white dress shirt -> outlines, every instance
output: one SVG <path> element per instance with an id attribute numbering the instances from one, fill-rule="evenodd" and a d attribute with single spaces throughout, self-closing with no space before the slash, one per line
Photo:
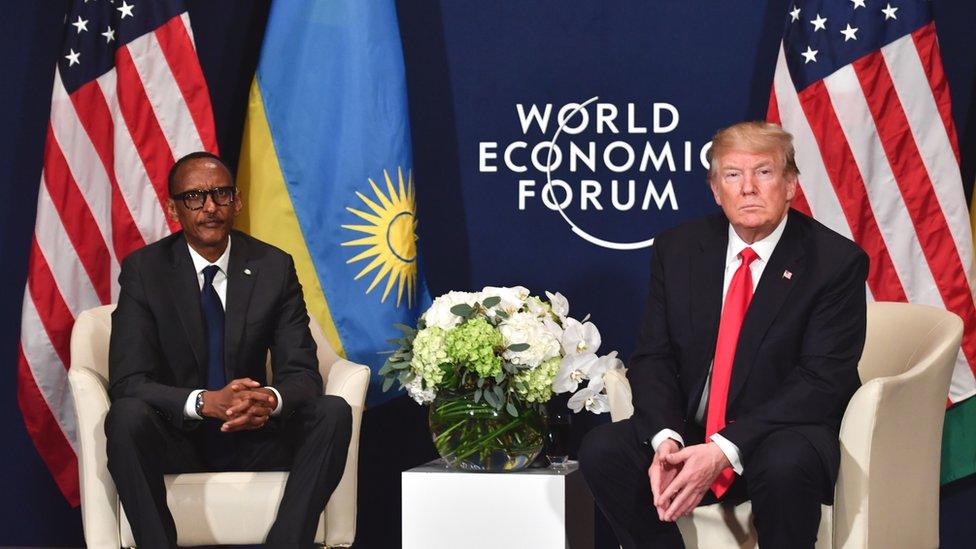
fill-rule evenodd
<path id="1" fill-rule="evenodd" d="M 202 270 L 211 265 L 216 265 L 218 270 L 214 277 L 213 285 L 222 306 L 226 309 L 227 272 L 229 261 L 229 255 L 232 243 L 230 234 L 228 237 L 228 243 L 224 253 L 212 264 L 187 244 L 189 252 L 197 276 L 199 288 L 202 292 L 205 276 Z M 199 389 L 191 392 L 184 406 L 184 416 L 193 419 L 204 419 L 196 411 L 196 397 L 205 390 Z M 271 415 L 276 416 L 280 414 L 282 406 L 282 401 L 280 393 L 272 387 L 266 387 L 276 394 L 277 404 Z"/>
<path id="2" fill-rule="evenodd" d="M 743 241 L 730 224 L 728 230 L 728 241 L 723 286 L 723 304 L 734 274 L 741 264 L 740 252 L 748 246 L 758 255 L 749 266 L 753 284 L 753 292 L 757 286 L 768 262 L 785 229 L 788 215 L 784 217 L 771 234 L 762 239 L 750 244 Z M 742 475 L 744 469 L 742 464 L 740 451 L 736 445 L 717 432 L 708 438 L 717 444 L 728 459 L 735 473 Z M 695 415 L 696 422 L 704 426 L 710 383 L 711 364 L 709 372 Z M 652 438 L 651 445 L 654 450 L 666 439 L 671 438 L 683 446 L 684 442 L 680 434 L 670 429 L 663 429 Z"/>

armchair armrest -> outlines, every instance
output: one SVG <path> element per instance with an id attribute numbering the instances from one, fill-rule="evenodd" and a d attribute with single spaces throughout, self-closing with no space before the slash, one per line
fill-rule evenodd
<path id="1" fill-rule="evenodd" d="M 119 548 L 120 538 L 117 491 L 108 469 L 106 460 L 97 457 L 106 455 L 106 437 L 104 431 L 104 423 L 110 404 L 107 388 L 107 380 L 93 369 L 74 363 L 69 370 L 68 375 L 77 421 L 77 433 L 80 450 L 78 460 L 83 527 L 87 546 L 95 548 Z"/>
<path id="2" fill-rule="evenodd" d="M 939 469 L 942 431 L 950 376 L 961 338 L 961 321 L 955 320 L 960 326 L 954 337 L 943 338 L 938 348 L 900 375 L 875 378 L 865 383 L 854 395 L 845 412 L 840 431 L 841 461 L 834 502 L 834 547 L 938 547 Z M 912 528 L 898 527 L 910 523 Z"/>
<path id="3" fill-rule="evenodd" d="M 358 452 L 364 402 L 370 379 L 370 371 L 368 367 L 340 358 L 330 365 L 320 362 L 320 372 L 324 381 L 324 394 L 342 396 L 352 409 L 352 432 L 344 472 L 341 480 L 331 497 L 326 507 L 325 542 L 328 547 L 350 546 L 355 538 L 356 520 L 358 473 Z"/>

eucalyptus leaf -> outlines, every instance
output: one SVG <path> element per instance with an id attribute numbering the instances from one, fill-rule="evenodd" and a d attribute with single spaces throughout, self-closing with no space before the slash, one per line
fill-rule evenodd
<path id="1" fill-rule="evenodd" d="M 516 343 L 516 344 L 509 345 L 507 349 L 512 352 L 521 352 L 529 349 L 530 345 L 527 343 Z"/>
<path id="2" fill-rule="evenodd" d="M 391 367 L 396 370 L 405 370 L 405 369 L 409 368 L 410 364 L 409 362 L 391 362 Z"/>
<path id="3" fill-rule="evenodd" d="M 484 378 L 478 377 L 476 384 L 479 389 L 483 387 L 484 383 Z"/>
<path id="4" fill-rule="evenodd" d="M 492 390 L 499 402 L 503 401 L 504 399 L 504 392 L 500 386 L 497 385 L 492 387 Z"/>
<path id="5" fill-rule="evenodd" d="M 498 296 L 492 296 L 483 300 L 482 304 L 486 309 L 491 308 L 499 304 L 502 299 Z"/>
<path id="6" fill-rule="evenodd" d="M 502 383 L 505 378 L 505 373 L 503 370 L 494 376 L 494 381 L 497 383 Z"/>
<path id="7" fill-rule="evenodd" d="M 513 417 L 518 417 L 518 413 L 516 408 L 513 403 L 509 402 L 506 405 L 506 409 L 509 414 Z"/>
<path id="8" fill-rule="evenodd" d="M 473 308 L 467 304 L 460 304 L 453 306 L 450 310 L 452 314 L 463 317 L 467 317 L 473 312 Z"/>
<path id="9" fill-rule="evenodd" d="M 388 361 L 379 369 L 378 374 L 382 376 L 387 374 L 388 373 L 393 369 L 392 365 L 390 361 Z"/>
<path id="10" fill-rule="evenodd" d="M 475 403 L 479 403 L 483 395 L 483 391 L 480 388 L 475 390 L 474 395 L 474 401 Z"/>
<path id="11" fill-rule="evenodd" d="M 416 333 L 415 329 L 409 326 L 405 325 L 401 323 L 394 323 L 394 327 L 406 335 L 411 335 Z"/>
<path id="12" fill-rule="evenodd" d="M 382 392 L 387 392 L 392 386 L 395 380 L 395 378 L 393 377 L 389 377 L 384 380 L 382 387 Z"/>
<path id="13" fill-rule="evenodd" d="M 494 408 L 496 409 L 500 408 L 500 402 L 493 392 L 489 391 L 484 391 L 483 396 L 485 401 Z"/>
<path id="14" fill-rule="evenodd" d="M 495 315 L 503 319 L 505 319 L 509 318 L 509 314 L 503 310 L 500 309 L 495 311 Z"/>

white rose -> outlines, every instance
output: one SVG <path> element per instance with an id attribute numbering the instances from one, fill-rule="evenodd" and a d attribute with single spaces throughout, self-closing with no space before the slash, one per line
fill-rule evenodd
<path id="1" fill-rule="evenodd" d="M 502 357 L 514 364 L 526 365 L 534 367 L 551 358 L 560 356 L 560 342 L 544 325 L 539 318 L 530 313 L 514 313 L 499 326 L 499 330 L 503 338 L 503 342 L 506 347 L 517 344 L 524 343 L 529 345 L 528 349 L 516 352 L 506 350 Z"/>
<path id="2" fill-rule="evenodd" d="M 467 304 L 472 306 L 482 300 L 482 294 L 475 292 L 467 292 L 451 291 L 435 299 L 423 316 L 427 326 L 436 326 L 445 330 L 449 330 L 462 322 L 463 318 L 450 311 L 453 307 L 459 304 Z"/>
<path id="3" fill-rule="evenodd" d="M 530 295 L 529 289 L 521 286 L 513 287 L 486 287 L 482 289 L 481 293 L 484 298 L 495 296 L 499 297 L 502 301 L 496 307 L 500 308 L 510 315 L 513 314 L 521 309 Z"/>

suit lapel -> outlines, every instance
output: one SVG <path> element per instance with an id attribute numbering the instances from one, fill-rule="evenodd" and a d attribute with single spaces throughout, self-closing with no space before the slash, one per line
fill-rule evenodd
<path id="1" fill-rule="evenodd" d="M 772 322 L 785 302 L 797 279 L 802 276 L 805 263 L 803 227 L 799 218 L 791 213 L 783 234 L 762 274 L 746 314 L 737 344 L 728 398 L 727 402 L 731 405 L 743 387 L 754 364 L 757 351 Z"/>
<path id="2" fill-rule="evenodd" d="M 703 342 L 699 348 L 700 353 L 695 362 L 695 366 L 698 371 L 695 385 L 696 391 L 689 400 L 689 408 L 686 412 L 690 415 L 698 405 L 699 399 L 693 395 L 700 395 L 713 357 L 721 311 L 725 264 L 728 242 L 728 223 L 724 216 L 711 217 L 707 232 L 700 239 L 698 252 L 692 255 L 690 268 L 691 280 L 691 319 L 695 336 L 693 340 Z"/>
<path id="3" fill-rule="evenodd" d="M 204 327 L 200 302 L 200 289 L 197 275 L 194 269 L 185 238 L 181 236 L 173 241 L 171 263 L 173 284 L 168 286 L 181 323 L 200 372 L 204 380 L 207 360 L 207 354 Z"/>
<path id="4" fill-rule="evenodd" d="M 234 232 L 228 266 L 227 283 L 225 325 L 225 367 L 229 380 L 237 377 L 234 372 L 237 362 L 237 357 L 243 334 L 249 302 L 255 281 L 259 273 L 255 267 L 250 264 L 248 242 L 242 233 Z"/>

